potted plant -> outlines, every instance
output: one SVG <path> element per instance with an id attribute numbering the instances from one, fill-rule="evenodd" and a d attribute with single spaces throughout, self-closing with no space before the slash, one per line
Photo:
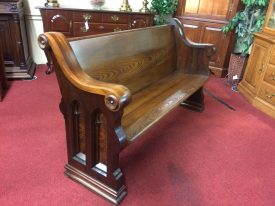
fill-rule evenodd
<path id="1" fill-rule="evenodd" d="M 230 60 L 228 71 L 228 78 L 229 82 L 237 81 L 239 82 L 241 80 L 247 57 L 249 54 L 254 38 L 253 33 L 261 31 L 263 25 L 268 4 L 270 0 L 242 0 L 244 5 L 244 9 L 236 14 L 223 28 L 222 26 L 222 31 L 226 33 L 232 30 L 235 30 L 236 36 L 236 42 L 234 50 Z"/>
<path id="2" fill-rule="evenodd" d="M 154 20 L 154 24 L 157 25 L 166 24 L 169 18 L 171 18 L 174 13 L 175 12 L 177 8 L 178 0 L 152 0 L 151 3 L 151 10 L 156 13 Z"/>

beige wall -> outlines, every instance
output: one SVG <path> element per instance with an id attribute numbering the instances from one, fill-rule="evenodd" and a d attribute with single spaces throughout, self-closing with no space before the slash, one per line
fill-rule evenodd
<path id="1" fill-rule="evenodd" d="M 37 42 L 37 38 L 39 34 L 43 33 L 43 26 L 42 21 L 39 10 L 34 7 L 39 6 L 43 6 L 46 1 L 47 0 L 24 0 L 24 3 L 26 18 L 25 17 L 28 36 L 30 52 L 34 60 L 37 64 L 42 64 L 46 63 L 46 59 L 43 52 L 38 46 Z M 92 8 L 91 3 L 90 5 L 90 0 L 58 0 L 60 6 L 64 6 L 80 8 Z M 120 6 L 123 0 L 106 0 L 106 2 L 104 6 L 104 8 L 111 9 L 118 9 Z M 142 6 L 142 1 L 144 0 L 129 0 L 129 3 L 132 9 L 138 11 Z"/>

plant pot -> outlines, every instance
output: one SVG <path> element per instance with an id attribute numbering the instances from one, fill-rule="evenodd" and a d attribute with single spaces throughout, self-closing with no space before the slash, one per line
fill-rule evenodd
<path id="1" fill-rule="evenodd" d="M 239 55 L 237 54 L 231 54 L 230 59 L 228 71 L 228 81 L 231 85 L 235 85 L 239 83 L 243 76 L 247 61 L 248 57 Z"/>

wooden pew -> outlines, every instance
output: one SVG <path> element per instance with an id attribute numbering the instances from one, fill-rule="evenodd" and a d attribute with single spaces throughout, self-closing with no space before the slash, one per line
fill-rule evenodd
<path id="1" fill-rule="evenodd" d="M 40 35 L 39 40 L 41 48 L 52 57 L 62 97 L 60 107 L 65 119 L 68 156 L 68 163 L 65 167 L 65 174 L 71 178 L 106 198 L 117 205 L 127 193 L 123 174 L 119 164 L 119 154 L 128 145 L 132 143 L 165 115 L 179 105 L 185 106 L 202 111 L 204 107 L 202 89 L 209 76 L 208 62 L 209 58 L 214 52 L 214 47 L 210 44 L 199 44 L 189 41 L 185 36 L 183 28 L 179 20 L 172 19 L 170 25 L 167 25 L 100 35 L 66 39 L 61 33 L 51 32 Z"/>

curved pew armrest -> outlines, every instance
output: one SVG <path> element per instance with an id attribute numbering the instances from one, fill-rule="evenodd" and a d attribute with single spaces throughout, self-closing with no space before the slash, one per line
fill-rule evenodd
<path id="1" fill-rule="evenodd" d="M 186 45 L 193 48 L 202 49 L 206 49 L 206 55 L 209 57 L 215 54 L 216 50 L 216 48 L 213 44 L 207 43 L 196 43 L 189 40 L 186 36 L 181 22 L 176 18 L 171 18 L 169 24 L 174 26 L 177 30 L 181 37 L 181 39 L 185 45 Z"/>
<path id="2" fill-rule="evenodd" d="M 60 69 L 67 78 L 73 85 L 82 90 L 92 94 L 103 95 L 105 100 L 105 104 L 108 109 L 112 111 L 117 111 L 119 110 L 130 101 L 131 94 L 128 88 L 122 85 L 110 83 L 99 81 L 93 78 L 84 72 L 78 62 L 75 56 L 69 43 L 66 38 L 62 33 L 56 32 L 48 32 L 43 34 L 39 35 L 38 41 L 41 49 L 49 53 L 54 62 L 56 62 Z M 50 54 L 53 53 L 54 55 Z"/>

